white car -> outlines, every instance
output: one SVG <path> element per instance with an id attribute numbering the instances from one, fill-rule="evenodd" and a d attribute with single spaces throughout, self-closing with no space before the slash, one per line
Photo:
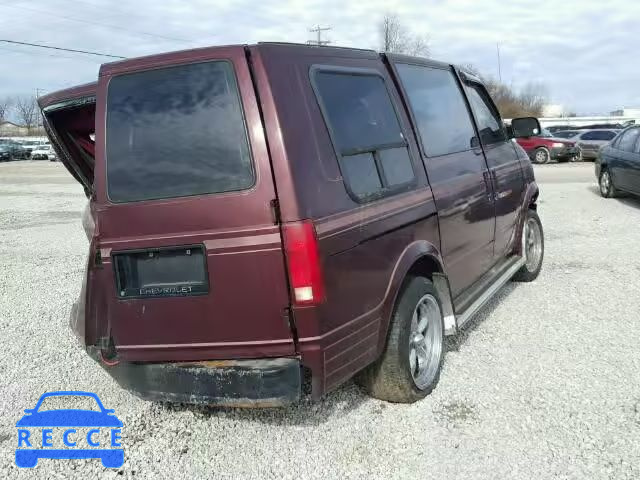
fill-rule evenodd
<path id="1" fill-rule="evenodd" d="M 38 145 L 31 153 L 31 159 L 44 159 L 44 160 L 48 159 L 51 161 L 56 161 L 57 157 L 55 152 L 50 145 Z"/>

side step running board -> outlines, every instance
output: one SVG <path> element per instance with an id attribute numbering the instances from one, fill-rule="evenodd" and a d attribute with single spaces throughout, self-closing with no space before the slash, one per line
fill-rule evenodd
<path id="1" fill-rule="evenodd" d="M 445 275 L 433 275 L 434 285 L 442 301 L 443 314 L 444 318 L 445 335 L 452 335 L 456 334 L 458 329 L 464 327 L 483 306 L 504 286 L 525 263 L 525 259 L 519 256 L 513 258 L 511 265 L 506 268 L 461 314 L 455 315 L 448 281 Z"/>

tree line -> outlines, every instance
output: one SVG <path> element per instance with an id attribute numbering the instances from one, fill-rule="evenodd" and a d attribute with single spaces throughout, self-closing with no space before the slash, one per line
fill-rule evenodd
<path id="1" fill-rule="evenodd" d="M 525 116 L 533 116 L 538 117 L 542 116 L 544 106 L 548 99 L 548 91 L 545 85 L 539 82 L 528 82 L 518 89 L 501 82 L 489 75 L 484 74 L 471 64 L 461 66 L 461 68 L 477 77 L 483 82 L 494 101 L 503 118 L 513 118 Z M 429 58 L 430 54 L 429 44 L 427 36 L 416 34 L 406 27 L 395 14 L 386 14 L 378 24 L 379 47 L 381 51 L 391 53 L 398 53 Z"/>
<path id="2" fill-rule="evenodd" d="M 40 109 L 37 103 L 37 98 L 33 95 L 20 95 L 16 96 L 8 96 L 0 97 L 0 123 L 7 121 L 14 121 L 18 124 L 27 128 L 28 132 L 42 125 Z"/>
<path id="3" fill-rule="evenodd" d="M 544 106 L 548 98 L 548 92 L 546 86 L 539 82 L 528 82 L 518 89 L 497 80 L 493 77 L 482 73 L 474 65 L 468 64 L 461 67 L 466 71 L 476 76 L 482 80 L 494 101 L 503 118 L 513 118 L 523 116 L 531 116 L 540 117 Z M 386 14 L 378 24 L 379 47 L 381 51 L 391 53 L 398 53 L 429 58 L 430 53 L 428 36 L 417 34 L 402 23 L 396 14 Z M 41 126 L 41 116 L 36 97 L 27 95 L 0 97 L 0 123 L 15 118 L 20 125 L 27 127 L 28 131 Z"/>

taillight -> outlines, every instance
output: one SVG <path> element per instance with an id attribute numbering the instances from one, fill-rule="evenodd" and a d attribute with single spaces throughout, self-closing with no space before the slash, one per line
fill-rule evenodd
<path id="1" fill-rule="evenodd" d="M 283 224 L 284 245 L 286 256 L 290 284 L 293 294 L 293 300 L 295 305 L 318 305 L 324 300 L 324 286 L 321 269 L 317 238 L 312 221 L 307 220 L 302 222 L 288 223 Z"/>

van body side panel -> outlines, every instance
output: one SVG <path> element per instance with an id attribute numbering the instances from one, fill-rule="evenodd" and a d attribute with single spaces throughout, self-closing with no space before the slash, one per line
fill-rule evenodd
<path id="1" fill-rule="evenodd" d="M 98 229 L 96 244 L 102 256 L 102 267 L 95 271 L 91 290 L 96 296 L 86 320 L 96 324 L 95 339 L 112 336 L 119 359 L 136 361 L 164 361 L 270 357 L 295 355 L 293 337 L 285 314 L 289 301 L 280 230 L 274 220 L 270 202 L 276 198 L 268 153 L 253 84 L 243 47 L 222 47 L 149 57 L 104 68 L 99 81 L 96 138 L 96 206 Z M 233 65 L 255 172 L 255 186 L 239 191 L 114 204 L 107 196 L 107 164 L 105 140 L 106 101 L 111 74 L 131 73 L 207 61 L 227 61 Z M 117 255 L 148 249 L 155 251 L 167 247 L 184 248 L 191 245 L 204 249 L 208 292 L 200 295 L 121 299 L 116 287 L 114 261 Z"/>
<path id="2" fill-rule="evenodd" d="M 326 301 L 318 307 L 293 307 L 293 314 L 298 335 L 298 344 L 303 363 L 313 370 L 313 395 L 317 396 L 339 385 L 376 359 L 385 343 L 379 340 L 386 332 L 390 316 L 388 308 L 390 298 L 392 303 L 400 285 L 392 284 L 393 273 L 408 245 L 417 240 L 427 241 L 436 247 L 440 243 L 435 205 L 408 121 L 399 96 L 380 57 L 372 52 L 343 51 L 339 49 L 259 45 L 259 49 L 268 76 L 282 132 L 282 140 L 295 184 L 295 192 L 300 218 L 313 218 L 319 240 L 326 294 Z M 408 144 L 416 179 L 415 186 L 411 190 L 366 203 L 358 203 L 347 193 L 333 145 L 311 82 L 310 70 L 320 65 L 327 67 L 366 69 L 378 72 L 384 79 Z M 283 212 L 287 211 L 287 206 L 282 204 Z"/>
<path id="3" fill-rule="evenodd" d="M 427 138 L 422 138 L 421 148 L 422 160 L 433 192 L 438 214 L 442 255 L 453 296 L 457 295 L 479 278 L 490 268 L 493 258 L 495 218 L 493 191 L 489 176 L 489 171 L 481 148 L 470 137 L 462 149 L 443 149 L 435 155 L 429 155 L 431 145 Z M 469 123 L 471 135 L 475 135 L 464 93 L 455 75 L 451 65 L 425 59 L 419 59 L 396 54 L 388 54 L 390 67 L 404 96 L 416 134 L 421 135 L 419 116 L 433 108 L 427 100 L 414 96 L 414 92 L 408 89 L 399 68 L 410 65 L 426 76 L 447 72 L 451 85 L 455 85 L 455 97 L 463 108 L 462 116 Z M 433 112 L 435 118 L 443 112 Z M 426 87 L 427 83 L 419 83 Z"/>

